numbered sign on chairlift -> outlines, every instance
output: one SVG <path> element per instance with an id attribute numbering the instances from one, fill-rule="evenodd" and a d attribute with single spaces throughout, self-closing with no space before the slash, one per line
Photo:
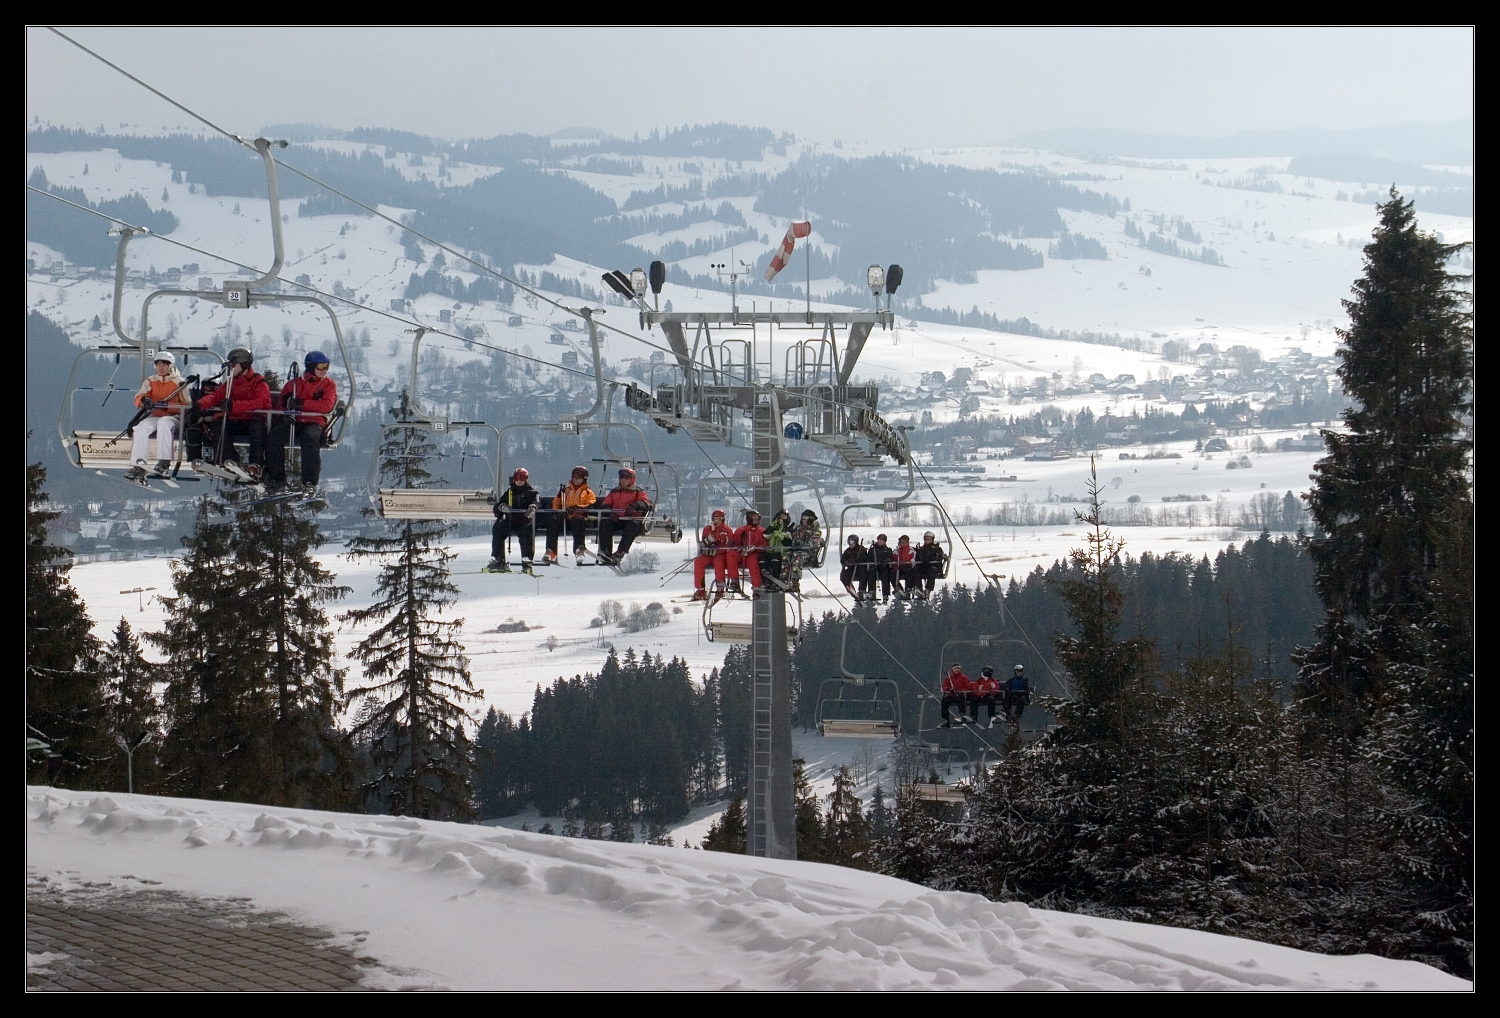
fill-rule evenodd
<path id="1" fill-rule="evenodd" d="M 250 290 L 248 283 L 242 282 L 227 281 L 223 283 L 224 304 L 231 309 L 247 307 L 249 303 Z"/>
<path id="2" fill-rule="evenodd" d="M 900 505 L 898 501 L 889 499 L 884 501 L 883 507 L 883 511 L 887 513 L 894 513 L 899 511 Z"/>
<path id="3" fill-rule="evenodd" d="M 769 405 L 771 402 L 771 393 L 759 393 L 757 396 L 757 405 Z"/>
<path id="4" fill-rule="evenodd" d="M 765 484 L 765 475 L 762 473 L 750 473 L 748 476 L 748 482 L 753 485 Z"/>
<path id="5" fill-rule="evenodd" d="M 577 435 L 579 432 L 578 418 L 574 415 L 564 415 L 559 418 L 558 433 L 569 435 Z"/>
<path id="6" fill-rule="evenodd" d="M 620 459 L 620 469 L 627 469 L 634 470 L 634 459 L 626 457 Z"/>

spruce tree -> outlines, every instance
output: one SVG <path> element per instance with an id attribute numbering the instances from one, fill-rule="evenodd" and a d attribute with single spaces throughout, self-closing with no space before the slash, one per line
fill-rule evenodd
<path id="1" fill-rule="evenodd" d="M 365 684 L 349 691 L 348 701 L 373 695 L 380 705 L 356 730 L 355 735 L 368 741 L 372 769 L 362 782 L 366 795 L 382 798 L 393 813 L 432 819 L 469 820 L 475 811 L 473 748 L 468 734 L 468 704 L 480 698 L 473 687 L 459 634 L 464 620 L 436 617 L 456 601 L 458 589 L 450 580 L 449 562 L 455 557 L 441 543 L 451 524 L 393 519 L 385 535 L 353 538 L 348 544 L 351 559 L 373 559 L 380 564 L 374 604 L 344 613 L 341 620 L 358 625 L 376 623 L 376 628 L 360 641 L 353 652 L 364 668 Z M 413 426 L 388 431 L 378 451 L 382 485 L 419 488 L 431 480 L 424 463 L 437 452 L 425 429 Z M 411 421 L 406 393 L 393 413 L 401 424 Z"/>
<path id="2" fill-rule="evenodd" d="M 39 462 L 27 465 L 26 570 L 26 717 L 28 738 L 36 738 L 51 747 L 47 753 L 28 754 L 28 781 L 68 787 L 89 787 L 106 778 L 113 743 L 108 730 L 102 672 L 96 661 L 101 651 L 84 604 L 68 578 L 70 552 L 47 541 L 47 524 L 59 514 L 46 510 L 46 471 Z"/>
<path id="3" fill-rule="evenodd" d="M 1459 567 L 1454 558 L 1468 546 L 1453 533 L 1467 526 L 1471 494 L 1471 442 L 1465 433 L 1463 415 L 1472 412 L 1472 316 L 1464 279 L 1446 272 L 1445 262 L 1465 245 L 1447 245 L 1417 229 L 1415 209 L 1392 188 L 1389 201 L 1378 207 L 1379 223 L 1365 252 L 1365 269 L 1344 306 L 1350 316 L 1350 328 L 1340 330 L 1339 375 L 1352 406 L 1342 414 L 1347 432 L 1323 432 L 1328 454 L 1318 462 L 1309 498 L 1311 515 L 1324 534 L 1311 543 L 1318 566 L 1318 588 L 1328 606 L 1366 621 L 1422 622 L 1432 599 L 1429 579 Z"/>
<path id="4" fill-rule="evenodd" d="M 828 798 L 824 812 L 822 843 L 824 861 L 850 867 L 868 868 L 870 864 L 869 852 L 871 835 L 870 824 L 864 813 L 862 803 L 855 793 L 856 779 L 849 767 L 842 765 L 835 776 L 833 788 Z"/>
<path id="5" fill-rule="evenodd" d="M 742 799 L 736 795 L 719 818 L 712 823 L 700 846 L 703 850 L 742 854 L 747 851 L 746 822 L 746 813 Z"/>
<path id="6" fill-rule="evenodd" d="M 1102 488 L 1093 459 L 1086 488 L 1090 498 L 1088 513 L 1074 511 L 1076 519 L 1089 529 L 1087 547 L 1070 552 L 1071 569 L 1056 581 L 1057 592 L 1078 635 L 1055 633 L 1052 639 L 1056 655 L 1071 677 L 1075 701 L 1068 720 L 1085 738 L 1112 736 L 1123 743 L 1130 727 L 1128 716 L 1142 684 L 1149 676 L 1154 651 L 1149 640 L 1139 637 L 1117 640 L 1117 634 L 1124 621 L 1124 595 L 1117 580 L 1124 541 L 1113 536 L 1103 525 Z"/>
<path id="7" fill-rule="evenodd" d="M 1390 785 L 1379 827 L 1427 849 L 1409 869 L 1408 889 L 1426 896 L 1408 910 L 1426 924 L 1427 951 L 1461 971 L 1472 943 L 1474 659 L 1472 440 L 1469 431 L 1473 410 L 1473 326 L 1468 277 L 1450 274 L 1445 263 L 1462 248 L 1418 230 L 1413 205 L 1391 188 L 1350 300 L 1339 374 L 1352 405 L 1343 415 L 1346 432 L 1324 432 L 1327 454 L 1316 466 L 1309 509 L 1321 532 L 1310 545 L 1327 614 L 1316 645 L 1298 655 L 1304 704 L 1317 712 L 1311 723 L 1343 759 L 1367 761 Z"/>
<path id="8" fill-rule="evenodd" d="M 132 746 L 138 746 L 127 765 L 123 749 L 116 752 L 110 787 L 125 790 L 132 776 L 135 791 L 149 794 L 156 791 L 161 774 L 156 760 L 162 733 L 160 727 L 161 711 L 153 689 L 161 670 L 144 658 L 138 639 L 123 616 L 101 658 L 101 664 L 108 686 L 107 705 L 108 727 L 112 738 L 118 736 Z"/>
<path id="9" fill-rule="evenodd" d="M 793 772 L 795 803 L 795 827 L 797 843 L 797 858 L 806 861 L 823 861 L 823 825 L 819 798 L 813 790 L 805 771 L 805 760 L 795 759 L 793 763 Z"/>
<path id="10" fill-rule="evenodd" d="M 168 787 L 176 794 L 315 808 L 338 808 L 347 802 L 348 749 L 332 714 L 344 673 L 334 666 L 335 648 L 323 605 L 348 593 L 311 555 L 324 541 L 315 523 L 284 503 L 238 506 L 201 499 L 193 534 L 183 540 L 188 554 L 172 564 L 174 596 L 162 598 L 169 616 L 166 631 L 145 636 L 167 655 L 168 685 L 164 700 L 167 728 L 162 755 Z"/>

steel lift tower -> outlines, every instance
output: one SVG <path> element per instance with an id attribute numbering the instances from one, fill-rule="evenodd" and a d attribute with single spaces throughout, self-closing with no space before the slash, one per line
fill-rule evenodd
<path id="1" fill-rule="evenodd" d="M 892 311 L 878 309 L 861 312 L 775 312 L 679 313 L 642 310 L 642 326 L 662 328 L 683 380 L 648 391 L 632 386 L 627 392 L 626 405 L 647 415 L 670 432 L 684 431 L 696 441 L 736 445 L 736 421 L 749 419 L 750 472 L 735 478 L 767 522 L 782 508 L 787 442 L 812 441 L 837 453 L 846 468 L 881 465 L 888 455 L 904 466 L 910 462 L 907 436 L 877 415 L 877 386 L 849 384 L 858 358 L 873 330 L 894 328 Z M 770 858 L 796 858 L 786 593 L 768 583 L 753 604 L 752 643 L 753 693 L 747 853 Z"/>

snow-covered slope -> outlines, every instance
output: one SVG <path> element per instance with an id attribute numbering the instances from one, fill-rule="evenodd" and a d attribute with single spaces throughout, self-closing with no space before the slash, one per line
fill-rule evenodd
<path id="1" fill-rule="evenodd" d="M 107 882 L 126 890 L 147 879 L 166 891 L 240 898 L 331 929 L 382 962 L 384 985 L 460 989 L 562 990 L 651 989 L 1080 989 L 1467 990 L 1471 984 L 1418 963 L 1367 956 L 1324 956 L 1222 936 L 1030 909 L 842 868 L 663 847 L 585 841 L 447 823 L 261 807 L 253 805 L 30 788 L 28 792 L 27 858 L 34 873 L 57 885 Z"/>

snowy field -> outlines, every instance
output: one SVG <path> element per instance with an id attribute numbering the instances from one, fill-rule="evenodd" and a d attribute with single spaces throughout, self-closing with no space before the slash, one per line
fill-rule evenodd
<path id="1" fill-rule="evenodd" d="M 903 989 L 1016 990 L 1469 990 L 1472 984 L 1421 964 L 1362 955 L 1333 957 L 1210 934 L 1031 909 L 839 867 L 652 846 L 585 841 L 439 822 L 260 807 L 246 804 L 29 788 L 26 850 L 29 868 L 54 886 L 141 887 L 214 897 L 238 897 L 333 931 L 337 940 L 381 961 L 377 987 L 476 990 L 870 990 Z"/>

